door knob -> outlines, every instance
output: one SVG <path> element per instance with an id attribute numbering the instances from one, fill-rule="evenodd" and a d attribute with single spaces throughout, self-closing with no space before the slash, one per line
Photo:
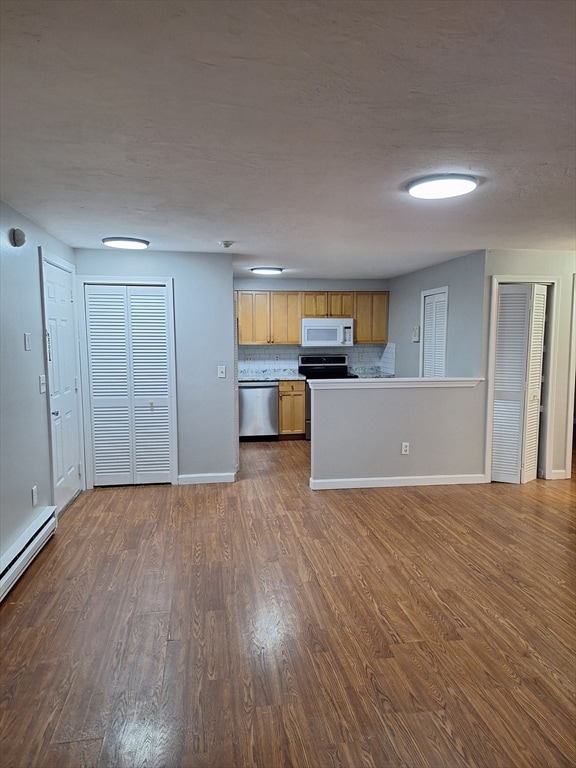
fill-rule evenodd
<path id="1" fill-rule="evenodd" d="M 53 411 L 50 413 L 54 416 L 58 416 L 59 415 L 59 411 Z"/>

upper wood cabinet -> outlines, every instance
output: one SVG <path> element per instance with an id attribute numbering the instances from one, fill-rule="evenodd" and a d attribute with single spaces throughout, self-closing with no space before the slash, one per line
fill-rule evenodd
<path id="1" fill-rule="evenodd" d="M 352 317 L 354 305 L 354 292 L 337 292 L 326 291 L 322 292 L 304 292 L 302 295 L 302 317 Z"/>
<path id="2" fill-rule="evenodd" d="M 386 343 L 388 338 L 388 292 L 378 291 L 347 292 L 249 291 L 236 291 L 238 324 L 238 344 L 243 345 L 278 344 L 301 345 L 301 317 L 353 317 L 355 321 L 355 343 L 378 344 Z"/>
<path id="3" fill-rule="evenodd" d="M 282 344 L 299 345 L 301 341 L 301 292 L 286 292 L 272 291 L 270 295 L 270 342 L 276 344 Z"/>
<path id="4" fill-rule="evenodd" d="M 363 343 L 382 344 L 388 342 L 388 320 L 389 292 L 355 292 L 355 308 L 354 312 L 355 324 L 354 331 L 355 343 Z"/>
<path id="5" fill-rule="evenodd" d="M 253 345 L 269 343 L 270 335 L 270 296 L 268 291 L 237 291 L 238 344 L 248 344 Z"/>
<path id="6" fill-rule="evenodd" d="M 280 344 L 299 345 L 301 340 L 301 292 L 237 291 L 238 341 L 239 345 Z"/>

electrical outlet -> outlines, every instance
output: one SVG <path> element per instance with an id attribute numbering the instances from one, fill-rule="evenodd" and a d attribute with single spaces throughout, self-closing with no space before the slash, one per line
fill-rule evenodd
<path id="1" fill-rule="evenodd" d="M 279 362 L 280 358 L 280 356 L 279 355 L 275 355 L 275 362 Z"/>
<path id="2" fill-rule="evenodd" d="M 409 442 L 402 442 L 401 449 L 401 454 L 404 455 L 409 455 L 409 452 L 410 446 Z"/>
<path id="3" fill-rule="evenodd" d="M 36 485 L 34 486 L 33 486 L 31 490 L 32 494 L 32 501 L 34 507 L 38 504 L 38 490 Z"/>
<path id="4" fill-rule="evenodd" d="M 246 355 L 245 358 L 245 362 L 251 362 L 253 361 L 253 357 L 250 355 Z"/>

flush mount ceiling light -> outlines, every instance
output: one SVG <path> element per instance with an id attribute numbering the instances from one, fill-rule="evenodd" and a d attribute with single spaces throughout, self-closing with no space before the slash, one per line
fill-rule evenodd
<path id="1" fill-rule="evenodd" d="M 460 174 L 438 174 L 423 177 L 413 180 L 406 185 L 407 190 L 411 196 L 423 199 L 440 199 L 454 197 L 470 193 L 478 186 L 479 180 L 475 176 Z"/>
<path id="2" fill-rule="evenodd" d="M 273 275 L 279 274 L 283 272 L 283 268 L 277 267 L 255 267 L 250 269 L 254 274 Z"/>
<path id="3" fill-rule="evenodd" d="M 143 239 L 126 237 L 107 237 L 102 239 L 103 244 L 109 247 L 120 249 L 140 250 L 148 248 L 149 244 L 149 241 Z"/>

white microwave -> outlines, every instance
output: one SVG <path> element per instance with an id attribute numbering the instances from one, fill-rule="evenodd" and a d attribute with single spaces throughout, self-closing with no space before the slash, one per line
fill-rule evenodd
<path id="1" fill-rule="evenodd" d="M 302 318 L 302 328 L 301 347 L 332 347 L 353 346 L 353 318 L 336 318 L 328 317 L 326 318 Z"/>

